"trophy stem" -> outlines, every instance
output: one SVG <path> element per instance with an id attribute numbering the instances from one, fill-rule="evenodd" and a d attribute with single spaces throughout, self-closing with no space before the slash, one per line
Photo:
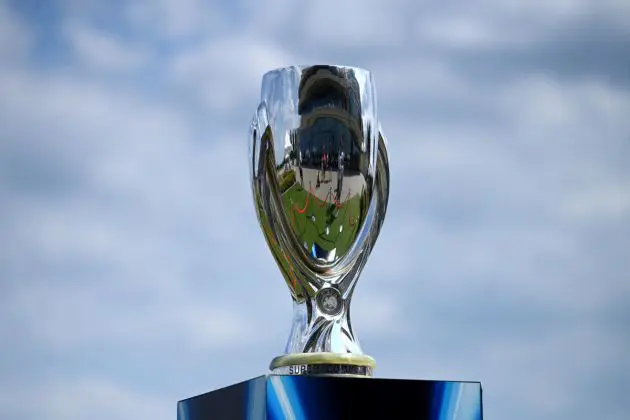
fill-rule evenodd
<path id="1" fill-rule="evenodd" d="M 364 354 L 351 326 L 349 308 L 351 290 L 346 301 L 342 299 L 340 294 L 331 287 L 327 287 L 322 289 L 313 297 L 302 302 L 294 302 L 294 312 L 292 329 L 284 354 L 273 359 L 270 366 L 272 374 L 329 376 L 334 375 L 371 377 L 376 364 L 373 358 Z M 334 303 L 335 311 L 327 311 L 333 307 L 327 307 L 323 302 Z"/>

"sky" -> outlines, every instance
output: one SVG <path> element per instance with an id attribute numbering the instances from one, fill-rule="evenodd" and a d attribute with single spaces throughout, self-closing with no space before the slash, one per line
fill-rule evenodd
<path id="1" fill-rule="evenodd" d="M 259 100 L 261 75 L 270 69 L 296 64 L 335 63 L 371 69 L 378 90 L 379 118 L 389 141 L 391 187 L 387 218 L 352 299 L 353 323 L 363 349 L 377 360 L 377 378 L 477 380 L 483 382 L 486 419 L 626 419 L 630 410 L 630 159 L 630 3 L 624 0 L 434 1 L 405 0 L 235 1 L 185 0 L 87 1 L 77 0 L 0 1 L 0 419 L 173 420 L 179 400 L 266 373 L 269 361 L 283 351 L 291 321 L 291 297 L 260 232 L 253 207 L 247 160 L 247 130 Z"/>

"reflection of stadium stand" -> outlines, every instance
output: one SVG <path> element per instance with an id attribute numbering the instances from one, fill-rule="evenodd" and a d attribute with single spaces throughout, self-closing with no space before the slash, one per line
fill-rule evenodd
<path id="1" fill-rule="evenodd" d="M 324 152 L 327 156 L 327 164 L 329 168 L 335 170 L 342 166 L 347 174 L 358 173 L 366 170 L 367 160 L 362 150 L 364 140 L 361 113 L 360 89 L 353 70 L 345 70 L 323 66 L 314 66 L 305 73 L 300 83 L 298 112 L 301 116 L 301 126 L 290 133 L 290 142 L 296 152 L 293 157 L 304 168 L 321 168 Z M 340 165 L 339 159 L 343 150 L 344 163 Z"/>

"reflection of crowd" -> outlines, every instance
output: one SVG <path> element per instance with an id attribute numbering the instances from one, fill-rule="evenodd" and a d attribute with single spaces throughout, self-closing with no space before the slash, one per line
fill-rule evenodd
<path id="1" fill-rule="evenodd" d="M 360 87 L 353 71 L 326 66 L 314 66 L 303 74 L 300 82 L 298 112 L 301 117 L 299 128 L 292 131 L 291 138 L 294 153 L 293 158 L 299 172 L 300 183 L 304 189 L 303 167 L 315 170 L 317 174 L 314 181 L 317 189 L 323 184 L 334 182 L 334 196 L 338 202 L 341 198 L 345 171 L 355 174 L 362 172 L 365 159 L 362 152 L 363 132 L 361 109 Z M 337 177 L 334 181 L 331 171 L 337 171 Z"/>
<path id="2" fill-rule="evenodd" d="M 359 171 L 360 149 L 356 144 L 356 140 L 352 138 L 352 134 L 346 131 L 343 123 L 335 122 L 336 127 L 329 121 L 333 119 L 325 117 L 311 126 L 301 129 L 299 143 L 297 143 L 299 160 L 297 164 L 309 168 L 321 170 L 326 166 L 326 170 L 337 169 L 347 166 L 347 169 L 355 168 L 355 171 Z M 330 130 L 331 126 L 337 130 Z"/>
<path id="3" fill-rule="evenodd" d="M 344 169 L 344 164 L 345 156 L 343 150 L 341 150 L 339 154 L 338 165 L 337 187 L 337 202 L 339 202 L 341 196 L 341 192 L 343 183 Z"/>
<path id="4" fill-rule="evenodd" d="M 317 187 L 318 189 L 321 184 L 326 182 L 326 172 L 328 169 L 328 156 L 326 152 L 325 146 L 322 146 L 322 156 L 320 164 L 320 167 L 317 174 Z M 321 173 L 321 178 L 320 176 Z"/>
<path id="5" fill-rule="evenodd" d="M 304 188 L 304 184 L 303 179 L 304 181 L 302 166 L 302 152 L 300 149 L 299 154 L 298 163 L 300 178 L 300 183 L 302 188 Z"/>
<path id="6" fill-rule="evenodd" d="M 336 197 L 338 202 L 341 196 L 344 174 L 346 163 L 346 154 L 342 147 L 339 147 L 337 153 L 333 154 L 329 153 L 325 145 L 323 143 L 321 156 L 317 169 L 316 188 L 320 188 L 321 184 L 325 184 L 332 181 L 331 171 L 337 171 Z M 310 148 L 305 151 L 298 150 L 293 161 L 298 170 L 301 188 L 304 188 L 304 181 L 303 166 L 314 166 L 311 163 L 313 159 Z M 339 143 L 343 143 L 342 139 L 338 139 Z"/>

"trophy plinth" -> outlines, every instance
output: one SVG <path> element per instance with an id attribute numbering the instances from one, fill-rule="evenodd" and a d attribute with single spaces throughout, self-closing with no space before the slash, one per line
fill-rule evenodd
<path id="1" fill-rule="evenodd" d="M 424 381 L 408 380 L 320 377 L 322 376 L 267 375 L 178 402 L 178 420 L 241 420 L 282 420 L 289 419 L 302 420 L 393 419 L 399 418 L 421 420 L 479 420 L 483 419 L 482 390 L 480 382 Z"/>

